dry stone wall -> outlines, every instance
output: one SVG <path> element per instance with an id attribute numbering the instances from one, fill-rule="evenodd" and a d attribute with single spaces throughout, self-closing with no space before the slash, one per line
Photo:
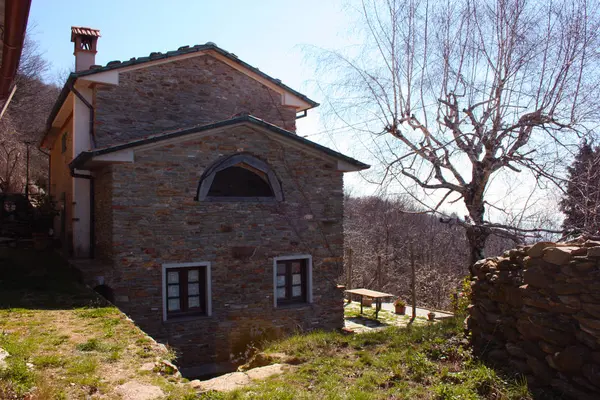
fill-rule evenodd
<path id="1" fill-rule="evenodd" d="M 481 260 L 473 266 L 472 299 L 466 324 L 471 333 L 475 350 L 491 361 L 524 374 L 531 386 L 550 387 L 568 398 L 585 399 L 600 399 L 600 241 L 581 240 L 565 243 L 544 242 L 507 251 L 503 256 Z"/>

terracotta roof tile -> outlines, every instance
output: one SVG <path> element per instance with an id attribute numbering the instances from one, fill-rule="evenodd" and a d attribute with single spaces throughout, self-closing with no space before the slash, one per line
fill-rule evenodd
<path id="1" fill-rule="evenodd" d="M 80 27 L 72 26 L 71 29 L 71 40 L 73 43 L 75 35 L 82 35 L 87 36 L 100 37 L 100 30 L 90 28 L 86 27 Z"/>

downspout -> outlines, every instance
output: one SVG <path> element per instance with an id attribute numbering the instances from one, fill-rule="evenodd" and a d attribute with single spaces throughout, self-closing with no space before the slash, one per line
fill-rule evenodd
<path id="1" fill-rule="evenodd" d="M 90 138 L 92 144 L 92 148 L 96 148 L 96 144 L 94 131 L 95 113 L 94 107 L 88 102 L 78 90 L 74 86 L 72 82 L 69 87 L 70 90 L 88 107 L 90 114 L 90 120 L 89 124 L 90 124 L 89 130 Z"/>
<path id="2" fill-rule="evenodd" d="M 295 119 L 298 120 L 296 119 L 300 119 L 306 117 L 307 117 L 307 110 L 304 110 L 302 114 L 298 115 L 297 113 Z"/>
<path id="3" fill-rule="evenodd" d="M 90 247 L 90 258 L 95 258 L 95 206 L 94 183 L 94 179 L 92 175 L 76 174 L 73 167 L 71 169 L 71 176 L 74 178 L 88 179 L 90 183 L 90 192 L 89 196 L 90 202 L 90 231 L 89 235 Z M 89 122 L 89 129 L 90 141 L 92 145 L 92 148 L 96 148 L 96 144 L 94 132 L 95 112 L 94 108 L 74 86 L 72 82 L 68 88 L 88 107 L 90 113 Z"/>
<path id="4" fill-rule="evenodd" d="M 90 245 L 90 258 L 95 258 L 95 210 L 94 205 L 95 201 L 94 194 L 94 177 L 90 174 L 91 175 L 81 174 L 75 173 L 74 167 L 70 167 L 70 173 L 71 177 L 76 178 L 85 179 L 89 180 L 90 184 L 90 231 L 89 235 Z"/>

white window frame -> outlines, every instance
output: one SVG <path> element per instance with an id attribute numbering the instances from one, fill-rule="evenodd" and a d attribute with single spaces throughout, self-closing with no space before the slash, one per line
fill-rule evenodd
<path id="1" fill-rule="evenodd" d="M 298 255 L 292 255 L 280 256 L 274 257 L 273 262 L 273 304 L 275 308 L 278 308 L 277 299 L 277 265 L 278 261 L 299 260 L 307 260 L 307 280 L 306 295 L 307 299 L 305 304 L 310 304 L 313 302 L 313 298 L 312 269 L 313 269 L 312 256 L 308 254 L 302 254 Z M 289 306 L 283 306 L 280 308 L 285 308 Z"/>
<path id="2" fill-rule="evenodd" d="M 211 270 L 211 262 L 191 262 L 189 263 L 174 263 L 162 264 L 162 278 L 161 282 L 162 286 L 162 294 L 163 322 L 170 321 L 177 321 L 177 318 L 168 319 L 167 308 L 167 270 L 170 269 L 197 267 L 205 267 L 206 275 L 206 314 L 198 317 L 208 316 L 208 317 L 212 316 L 212 293 Z M 197 317 L 189 317 L 193 319 Z"/>

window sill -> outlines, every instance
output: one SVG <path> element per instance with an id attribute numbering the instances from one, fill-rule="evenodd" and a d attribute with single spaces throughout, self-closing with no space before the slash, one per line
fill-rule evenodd
<path id="1" fill-rule="evenodd" d="M 284 310 L 293 309 L 305 309 L 312 308 L 314 304 L 310 303 L 292 303 L 288 304 L 279 304 L 275 307 L 275 311 L 280 309 Z"/>
<path id="2" fill-rule="evenodd" d="M 201 314 L 203 315 L 193 315 L 177 317 L 172 317 L 163 321 L 163 324 L 172 324 L 177 323 L 188 322 L 192 321 L 199 320 L 211 319 L 212 317 L 205 314 Z"/>
<path id="3" fill-rule="evenodd" d="M 264 203 L 275 203 L 279 201 L 274 197 L 206 197 L 197 200 L 200 202 L 225 202 L 223 203 L 232 202 L 241 202 Z"/>

